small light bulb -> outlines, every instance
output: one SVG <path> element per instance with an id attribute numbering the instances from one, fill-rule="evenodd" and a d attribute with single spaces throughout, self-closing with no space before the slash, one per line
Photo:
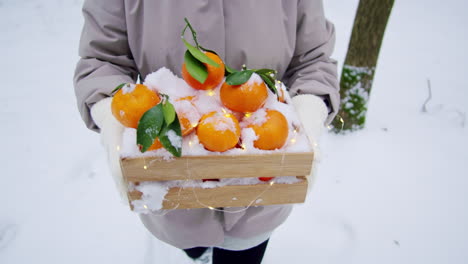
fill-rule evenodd
<path id="1" fill-rule="evenodd" d="M 214 210 L 216 208 L 209 206 L 207 207 L 211 210 Z"/>
<path id="2" fill-rule="evenodd" d="M 245 144 L 242 144 L 241 146 L 243 150 L 247 150 L 245 149 L 247 148 Z"/>
<path id="3" fill-rule="evenodd" d="M 193 123 L 190 125 L 194 128 L 198 126 L 198 123 Z"/>
<path id="4" fill-rule="evenodd" d="M 208 90 L 207 93 L 208 96 L 214 96 L 215 94 L 216 93 L 212 90 Z"/>
<path id="5" fill-rule="evenodd" d="M 268 184 L 270 184 L 270 186 L 274 185 L 274 181 L 272 181 Z"/>
<path id="6" fill-rule="evenodd" d="M 294 143 L 292 144 L 296 143 L 296 139 L 294 137 L 292 140 L 291 138 L 291 143 Z"/>
<path id="7" fill-rule="evenodd" d="M 120 145 L 117 145 L 116 148 L 117 151 L 120 151 Z"/>
<path id="8" fill-rule="evenodd" d="M 249 113 L 245 113 L 245 118 L 248 118 L 252 116 L 252 113 L 248 112 Z"/>
<path id="9" fill-rule="evenodd" d="M 143 166 L 144 170 L 147 170 L 147 166 L 145 165 Z"/>
<path id="10" fill-rule="evenodd" d="M 144 208 L 147 209 L 148 209 L 147 205 L 143 205 Z"/>

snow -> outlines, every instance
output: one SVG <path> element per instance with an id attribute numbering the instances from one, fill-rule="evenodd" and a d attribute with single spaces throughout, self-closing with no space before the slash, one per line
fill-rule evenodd
<path id="1" fill-rule="evenodd" d="M 135 90 L 136 86 L 135 84 L 128 84 L 124 85 L 121 89 L 122 89 L 122 94 L 125 94 L 133 92 Z"/>
<path id="2" fill-rule="evenodd" d="M 190 96 L 194 96 L 197 92 L 193 89 L 182 79 L 178 77 L 167 68 L 164 67 L 152 73 L 147 75 L 144 84 L 154 90 L 167 95 L 173 100 Z"/>
<path id="3" fill-rule="evenodd" d="M 142 198 L 139 200 L 132 201 L 132 205 L 134 206 L 134 211 L 138 213 L 142 213 L 146 214 L 152 212 L 159 211 L 162 207 L 162 202 L 168 190 L 165 186 L 158 184 L 153 184 L 150 182 L 142 182 L 134 188 L 142 193 Z"/>
<path id="4" fill-rule="evenodd" d="M 176 132 L 172 130 L 169 130 L 167 133 L 168 138 L 172 145 L 177 148 L 181 148 L 182 146 L 182 137 L 176 134 Z"/>
<path id="5" fill-rule="evenodd" d="M 320 143 L 322 155 L 317 171 L 317 180 L 305 204 L 296 206 L 288 220 L 272 235 L 263 264 L 302 263 L 465 263 L 468 258 L 468 216 L 466 205 L 468 201 L 467 130 L 460 113 L 468 113 L 468 81 L 465 77 L 468 64 L 468 36 L 463 27 L 468 22 L 466 1 L 413 0 L 396 2 L 384 41 L 371 95 L 366 130 L 344 136 L 325 134 Z M 76 108 L 71 81 L 77 58 L 78 41 L 82 23 L 80 0 L 27 0 L 21 1 L 5 0 L 0 2 L 3 56 L 0 65 L 3 78 L 1 101 L 2 189 L 0 196 L 0 263 L 157 263 L 178 264 L 191 263 L 183 252 L 153 238 L 126 204 L 121 204 L 106 162 L 106 156 L 99 143 L 99 136 L 85 128 Z M 341 68 L 348 43 L 357 1 L 328 0 L 324 2 L 328 18 L 335 23 L 337 31 L 337 47 L 334 55 Z M 421 107 L 428 95 L 426 78 L 431 80 L 433 94 L 426 113 L 421 113 Z"/>
<path id="6" fill-rule="evenodd" d="M 177 113 L 178 113 L 180 119 L 181 118 L 183 117 L 189 120 L 189 122 L 192 126 L 196 126 L 201 116 L 196 108 L 193 103 L 189 100 L 178 100 L 173 103 L 173 104 Z"/>
<path id="7" fill-rule="evenodd" d="M 200 122 L 200 125 L 205 125 L 212 124 L 214 129 L 221 132 L 224 131 L 230 131 L 235 133 L 237 129 L 233 119 L 230 116 L 230 114 L 225 114 L 218 112 L 214 113 L 215 114 L 204 119 Z"/>
<path id="8" fill-rule="evenodd" d="M 252 84 L 258 84 L 263 82 L 263 81 L 259 74 L 253 73 L 247 82 L 246 81 L 247 87 L 249 87 L 251 89 L 253 88 Z"/>
<path id="9" fill-rule="evenodd" d="M 246 115 L 242 123 L 241 122 L 241 127 L 246 127 L 249 125 L 255 125 L 260 126 L 266 122 L 268 120 L 267 115 L 265 108 L 262 108 L 253 113 L 248 113 L 250 114 Z"/>

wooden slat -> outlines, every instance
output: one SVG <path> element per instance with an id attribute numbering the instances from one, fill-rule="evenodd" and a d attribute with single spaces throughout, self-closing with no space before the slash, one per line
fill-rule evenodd
<path id="1" fill-rule="evenodd" d="M 214 156 L 191 156 L 176 158 L 166 161 L 159 157 L 133 158 L 125 158 L 121 159 L 122 172 L 126 180 L 130 182 L 151 181 L 183 180 L 190 179 L 208 179 L 254 177 L 271 177 L 282 176 L 309 175 L 311 171 L 312 163 L 314 155 L 311 151 L 306 153 L 276 153 L 265 155 L 234 155 L 230 156 L 224 155 Z"/>
<path id="2" fill-rule="evenodd" d="M 215 207 L 239 207 L 253 205 L 254 206 L 280 204 L 303 203 L 306 196 L 308 183 L 306 177 L 299 177 L 302 181 L 291 184 L 278 184 L 238 185 L 226 186 L 215 188 L 206 189 L 200 188 L 171 188 L 165 197 L 163 204 L 163 209 L 181 209 Z M 141 198 L 142 193 L 138 191 L 133 191 L 128 193 L 130 201 L 137 200 Z"/>

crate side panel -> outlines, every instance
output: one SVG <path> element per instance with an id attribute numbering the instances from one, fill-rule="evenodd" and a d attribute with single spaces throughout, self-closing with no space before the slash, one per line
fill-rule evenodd
<path id="1" fill-rule="evenodd" d="M 305 175 L 310 175 L 313 158 L 313 153 L 276 153 L 265 155 L 210 156 L 182 157 L 167 161 L 157 157 L 145 158 L 126 158 L 121 160 L 123 174 L 127 181 L 135 182 L 144 181 L 160 181 L 175 180 L 198 179 L 235 178 L 252 177 L 271 177 L 282 176 Z"/>
<path id="2" fill-rule="evenodd" d="M 208 189 L 198 188 L 171 188 L 166 196 L 163 205 L 163 209 L 182 209 L 195 208 L 218 207 L 239 207 L 253 205 L 257 206 L 264 205 L 299 203 L 304 203 L 306 195 L 308 183 L 305 177 L 301 177 L 302 181 L 291 184 L 274 184 L 270 186 L 269 184 L 224 186 L 222 187 Z M 131 200 L 136 200 L 141 198 L 141 193 L 137 191 L 128 192 Z"/>

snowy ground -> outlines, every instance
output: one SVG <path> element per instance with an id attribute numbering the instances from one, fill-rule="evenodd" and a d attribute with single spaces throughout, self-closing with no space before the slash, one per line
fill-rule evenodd
<path id="1" fill-rule="evenodd" d="M 468 113 L 468 82 L 466 78 L 468 37 L 466 31 L 468 2 L 459 0 L 437 1 L 401 1 L 397 0 L 382 49 L 365 130 L 348 136 L 324 135 L 322 143 L 323 152 L 318 181 L 306 204 L 297 206 L 290 218 L 272 237 L 264 263 L 468 263 L 468 213 L 466 207 L 468 200 L 468 154 L 467 121 L 462 117 Z M 98 135 L 86 130 L 77 112 L 71 80 L 77 57 L 77 45 L 82 22 L 80 11 L 82 0 L 0 0 L 0 22 L 2 26 L 0 71 L 3 80 L 0 98 L 1 145 L 2 189 L 0 193 L 0 263 L 190 263 L 180 251 L 151 238 L 135 215 L 117 201 L 117 194 L 106 166 Z M 327 15 L 336 25 L 338 33 L 335 57 L 343 62 L 358 0 L 325 0 Z M 431 79 L 433 96 L 428 113 L 421 113 L 420 109 L 427 96 L 426 78 Z"/>

